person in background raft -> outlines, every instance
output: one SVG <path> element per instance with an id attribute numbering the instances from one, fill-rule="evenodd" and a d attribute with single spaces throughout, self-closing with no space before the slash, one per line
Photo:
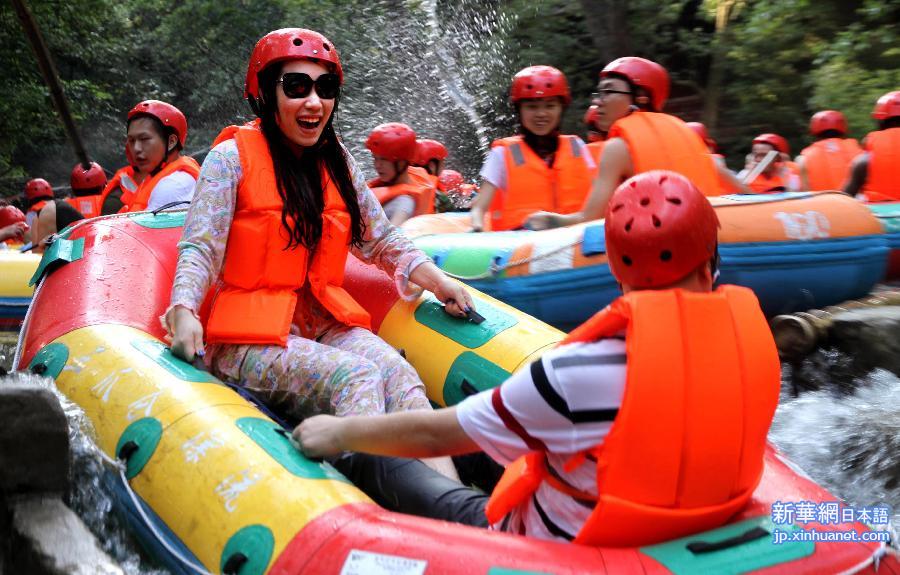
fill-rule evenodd
<path id="1" fill-rule="evenodd" d="M 718 153 L 718 149 L 716 141 L 710 137 L 705 125 L 700 122 L 687 122 L 686 125 L 699 136 L 706 146 L 712 156 L 717 168 L 719 179 L 720 190 L 724 193 L 752 193 L 728 168 L 724 156 Z"/>
<path id="2" fill-rule="evenodd" d="M 122 196 L 127 193 L 134 194 L 147 175 L 140 171 L 136 166 L 130 146 L 126 142 L 125 151 L 127 165 L 119 169 L 109 181 L 101 194 L 101 215 L 108 215 L 118 213 L 123 207 Z"/>
<path id="3" fill-rule="evenodd" d="M 793 191 L 798 191 L 800 187 L 799 170 L 795 171 L 789 164 L 790 158 L 790 150 L 788 141 L 778 134 L 770 133 L 764 133 L 753 139 L 751 152 L 747 157 L 745 168 L 738 174 L 738 178 L 742 180 L 761 162 L 765 161 L 772 152 L 776 152 L 765 168 L 751 181 L 746 184 L 752 193 L 760 194 Z"/>
<path id="4" fill-rule="evenodd" d="M 17 207 L 6 204 L 4 200 L 0 200 L 0 250 L 4 250 L 8 248 L 7 243 L 22 243 L 25 239 L 25 235 L 29 229 L 25 215 Z"/>
<path id="5" fill-rule="evenodd" d="M 184 227 L 170 305 L 164 317 L 175 354 L 189 361 L 199 354 L 215 376 L 238 384 L 272 407 L 297 419 L 322 412 L 342 416 L 431 409 L 422 380 L 399 353 L 371 332 L 369 314 L 341 287 L 346 259 L 351 254 L 382 269 L 394 279 L 401 294 L 410 299 L 418 295 L 417 285 L 431 290 L 449 314 L 462 317 L 475 306 L 464 285 L 446 276 L 388 220 L 353 158 L 336 136 L 333 119 L 343 81 L 341 62 L 333 44 L 318 32 L 295 27 L 270 32 L 256 44 L 249 61 L 244 94 L 258 119 L 246 125 L 225 128 L 206 157 Z M 449 458 L 433 463 L 450 476 L 456 475 Z M 211 303 L 207 310 L 202 304 L 209 294 Z"/>
<path id="6" fill-rule="evenodd" d="M 42 253 L 46 246 L 45 242 L 49 237 L 75 222 L 88 217 L 95 217 L 100 214 L 99 210 L 101 203 L 101 192 L 107 182 L 106 174 L 100 165 L 95 162 L 91 162 L 86 170 L 80 162 L 74 166 L 70 176 L 70 184 L 72 191 L 72 196 L 64 199 L 48 201 L 39 209 L 38 214 L 33 226 L 31 239 L 34 253 Z"/>
<path id="7" fill-rule="evenodd" d="M 86 170 L 82 163 L 75 164 L 70 177 L 70 183 L 73 196 L 65 200 L 86 218 L 92 218 L 101 215 L 102 193 L 107 183 L 107 175 L 101 166 L 95 162 L 91 162 Z"/>
<path id="8" fill-rule="evenodd" d="M 437 141 L 432 139 L 418 139 L 416 145 L 416 151 L 412 161 L 414 166 L 423 168 L 431 177 L 432 182 L 436 187 L 438 184 L 438 178 L 444 167 L 445 161 L 448 156 L 448 151 L 444 145 Z"/>
<path id="9" fill-rule="evenodd" d="M 134 192 L 123 191 L 121 198 L 123 205 L 121 212 L 151 211 L 176 202 L 187 203 L 191 201 L 200 169 L 194 158 L 181 155 L 187 136 L 188 126 L 184 114 L 173 105 L 157 100 L 147 100 L 137 104 L 128 114 L 127 145 L 131 150 L 135 168 L 146 176 Z"/>
<path id="10" fill-rule="evenodd" d="M 611 62 L 602 70 L 593 103 L 598 106 L 596 124 L 601 132 L 607 132 L 598 172 L 586 201 L 570 214 L 543 212 L 532 214 L 526 222 L 531 229 L 544 229 L 575 224 L 601 218 L 612 193 L 627 177 L 650 170 L 663 169 L 674 171 L 687 177 L 706 195 L 718 195 L 722 192 L 718 183 L 717 168 L 706 148 L 681 119 L 661 112 L 669 94 L 669 76 L 665 68 L 655 62 L 637 57 L 624 57 Z"/>
<path id="11" fill-rule="evenodd" d="M 337 419 L 325 415 L 304 420 L 293 435 L 308 456 L 330 456 L 346 450 L 390 457 L 356 455 L 349 476 L 378 501 L 399 501 L 401 506 L 432 501 L 430 515 L 477 525 L 487 521 L 502 530 L 544 538 L 607 546 L 641 546 L 721 526 L 744 507 L 761 479 L 767 433 L 779 398 L 780 366 L 775 343 L 755 295 L 747 288 L 727 285 L 711 290 L 717 267 L 717 217 L 709 202 L 691 182 L 675 172 L 650 171 L 627 180 L 613 193 L 606 214 L 605 236 L 611 270 L 625 294 L 572 332 L 556 347 L 494 389 L 467 398 L 457 406 L 432 412 Z M 391 491 L 403 477 L 381 475 L 404 458 L 473 452 L 482 449 L 507 469 L 490 498 L 448 481 L 416 481 L 427 489 L 445 489 L 415 496 L 415 483 Z"/>
<path id="12" fill-rule="evenodd" d="M 879 122 L 879 130 L 870 132 L 864 140 L 865 153 L 855 159 L 850 169 L 850 177 L 843 191 L 852 196 L 862 192 L 865 200 L 871 202 L 900 201 L 900 91 L 892 91 L 879 98 L 872 113 L 872 118 Z"/>
<path id="13" fill-rule="evenodd" d="M 42 178 L 35 178 L 27 181 L 24 192 L 24 208 L 26 211 L 26 222 L 29 228 L 34 228 L 38 214 L 48 200 L 54 200 L 54 192 L 48 181 Z"/>
<path id="14" fill-rule="evenodd" d="M 571 99 L 568 83 L 563 73 L 552 66 L 529 66 L 514 75 L 510 91 L 510 100 L 515 108 L 519 123 L 520 134 L 494 141 L 481 171 L 482 183 L 471 209 L 472 231 L 481 231 L 484 227 L 495 232 L 523 228 L 529 215 L 548 208 L 564 213 L 576 211 L 581 205 L 588 192 L 595 165 L 581 138 L 573 135 L 560 135 L 560 127 L 562 116 Z"/>
<path id="15" fill-rule="evenodd" d="M 815 113 L 810 120 L 809 132 L 816 139 L 811 145 L 803 149 L 796 160 L 799 169 L 802 189 L 806 191 L 819 191 L 842 190 L 848 175 L 848 169 L 855 157 L 863 152 L 855 139 L 846 137 L 848 129 L 847 120 L 841 112 L 833 110 L 826 110 Z"/>
<path id="16" fill-rule="evenodd" d="M 404 123 L 386 123 L 378 126 L 372 130 L 366 142 L 366 146 L 373 155 L 373 161 L 378 177 L 368 183 L 392 224 L 399 225 L 411 217 L 435 212 L 435 185 L 433 179 L 424 168 L 412 166 L 417 150 L 416 133 Z"/>

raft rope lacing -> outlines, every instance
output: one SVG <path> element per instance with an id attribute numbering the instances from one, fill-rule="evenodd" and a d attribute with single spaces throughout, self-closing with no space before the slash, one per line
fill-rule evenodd
<path id="1" fill-rule="evenodd" d="M 468 276 L 453 273 L 441 268 L 445 275 L 461 281 L 467 281 L 496 278 L 499 274 L 509 269 L 543 259 L 582 244 L 584 240 L 583 234 L 576 240 L 565 244 L 544 253 L 510 261 L 503 265 L 498 265 L 499 256 L 492 258 L 492 262 L 486 271 L 480 274 Z"/>

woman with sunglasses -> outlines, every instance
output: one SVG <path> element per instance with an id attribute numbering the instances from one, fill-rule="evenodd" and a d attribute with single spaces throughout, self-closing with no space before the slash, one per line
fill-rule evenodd
<path id="1" fill-rule="evenodd" d="M 685 123 L 678 118 L 661 112 L 669 93 L 669 76 L 665 68 L 655 62 L 637 57 L 622 57 L 608 64 L 602 71 L 593 103 L 597 105 L 595 126 L 606 136 L 600 159 L 600 165 L 590 193 L 582 206 L 568 214 L 559 211 L 535 213 L 528 218 L 527 225 L 533 229 L 544 229 L 574 224 L 602 218 L 611 194 L 623 181 L 636 174 L 653 170 L 668 170 L 680 173 L 688 178 L 707 196 L 723 194 L 719 184 L 719 171 L 705 145 Z"/>
<path id="2" fill-rule="evenodd" d="M 404 296 L 417 295 L 410 283 L 430 289 L 451 314 L 462 317 L 475 305 L 461 284 L 447 277 L 388 220 L 352 157 L 338 139 L 332 122 L 343 78 L 339 57 L 333 45 L 318 32 L 294 28 L 274 31 L 261 38 L 251 55 L 244 94 L 259 119 L 246 125 L 226 127 L 205 160 L 184 229 L 170 307 L 164 319 L 171 334 L 173 352 L 190 361 L 198 354 L 217 377 L 236 382 L 270 405 L 298 419 L 317 413 L 356 415 L 431 408 L 418 374 L 397 352 L 369 330 L 369 315 L 341 286 L 345 261 L 350 253 L 392 275 Z M 200 319 L 200 307 L 211 290 L 211 310 Z M 441 462 L 449 475 L 454 474 L 448 460 Z"/>
<path id="3" fill-rule="evenodd" d="M 480 191 L 471 208 L 473 231 L 479 232 L 485 224 L 493 231 L 521 229 L 530 214 L 549 208 L 562 213 L 574 212 L 580 208 L 588 192 L 595 165 L 582 140 L 578 136 L 560 134 L 560 125 L 563 113 L 571 101 L 569 89 L 565 76 L 560 70 L 549 66 L 531 66 L 520 71 L 513 78 L 510 95 L 520 123 L 519 135 L 501 139 L 494 142 L 480 173 L 483 181 Z"/>

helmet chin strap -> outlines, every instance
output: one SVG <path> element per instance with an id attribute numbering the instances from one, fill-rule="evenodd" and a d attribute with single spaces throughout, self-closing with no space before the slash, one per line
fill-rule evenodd
<path id="1" fill-rule="evenodd" d="M 162 160 L 149 174 L 152 177 L 159 173 L 168 163 L 168 157 L 175 149 L 168 147 L 168 140 L 167 145 L 166 152 Z"/>

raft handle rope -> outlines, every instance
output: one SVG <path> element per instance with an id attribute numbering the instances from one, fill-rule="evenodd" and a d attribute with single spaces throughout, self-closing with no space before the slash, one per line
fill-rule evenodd
<path id="1" fill-rule="evenodd" d="M 120 449 L 119 459 L 114 460 L 99 448 L 98 450 L 103 461 L 118 471 L 119 478 L 135 509 L 150 532 L 169 554 L 190 570 L 199 575 L 212 575 L 208 570 L 183 555 L 179 550 L 175 549 L 157 529 L 155 524 L 147 515 L 141 503 L 126 477 L 126 465 L 128 458 L 136 452 L 139 447 L 135 442 L 129 441 Z"/>
<path id="2" fill-rule="evenodd" d="M 757 526 L 733 537 L 716 542 L 698 541 L 694 541 L 686 544 L 685 547 L 692 553 L 696 555 L 718 551 L 734 547 L 766 537 L 770 535 L 769 531 L 761 527 Z"/>
<path id="3" fill-rule="evenodd" d="M 442 270 L 444 274 L 452 278 L 462 281 L 469 281 L 495 278 L 501 273 L 509 269 L 543 259 L 582 244 L 584 241 L 583 230 L 582 235 L 576 240 L 560 246 L 544 253 L 510 261 L 503 265 L 498 264 L 502 257 L 496 256 L 493 258 L 488 270 L 480 274 L 468 276 L 452 273 L 446 270 Z"/>
<path id="4" fill-rule="evenodd" d="M 159 213 L 171 208 L 181 205 L 185 204 L 189 204 L 192 202 L 188 200 L 182 200 L 170 202 L 156 209 L 151 212 L 154 216 L 158 215 Z"/>

